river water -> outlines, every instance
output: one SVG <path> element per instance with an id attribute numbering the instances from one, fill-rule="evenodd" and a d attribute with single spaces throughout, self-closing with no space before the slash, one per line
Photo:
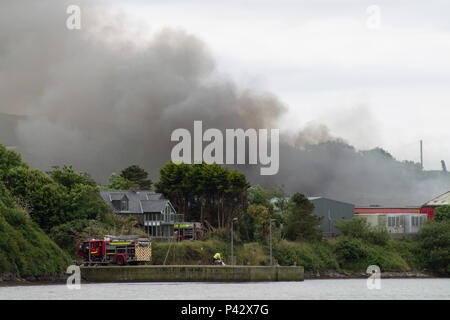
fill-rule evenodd
<path id="1" fill-rule="evenodd" d="M 51 285 L 9 286 L 0 287 L 0 299 L 120 299 L 181 300 L 185 299 L 194 300 L 202 299 L 207 300 L 211 299 L 224 300 L 259 300 L 280 299 L 284 300 L 295 299 L 353 299 L 358 300 L 397 299 L 406 300 L 417 299 L 450 300 L 450 279 L 381 279 L 381 289 L 368 289 L 365 279 L 334 279 L 332 280 L 306 280 L 302 282 L 223 283 L 166 283 L 121 283 L 81 284 L 80 289 L 69 289 L 65 284 Z"/>

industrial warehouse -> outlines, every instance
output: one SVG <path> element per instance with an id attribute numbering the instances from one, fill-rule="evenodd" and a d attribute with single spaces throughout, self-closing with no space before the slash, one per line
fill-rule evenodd
<path id="1" fill-rule="evenodd" d="M 427 220 L 433 220 L 435 208 L 450 204 L 450 191 L 449 191 L 425 203 L 421 206 L 384 206 L 378 205 L 360 206 L 333 200 L 322 197 L 310 197 L 308 198 L 315 206 L 314 214 L 318 216 L 323 217 L 321 225 L 321 229 L 324 236 L 335 236 L 339 235 L 339 230 L 335 230 L 332 223 L 342 219 L 352 219 L 353 217 L 364 218 L 373 227 L 385 227 L 390 234 L 394 238 L 413 235 L 417 233 Z"/>
<path id="2" fill-rule="evenodd" d="M 308 197 L 308 200 L 312 202 L 314 206 L 313 213 L 317 216 L 322 217 L 320 228 L 324 238 L 335 237 L 341 233 L 335 226 L 336 222 L 342 220 L 349 220 L 356 217 L 365 219 L 373 227 L 384 227 L 394 239 L 403 237 L 414 236 L 428 220 L 433 220 L 435 208 L 450 204 L 450 191 L 449 191 L 427 202 L 420 206 L 387 206 L 375 205 L 363 206 L 335 200 L 320 196 Z M 274 206 L 279 198 L 272 198 L 271 202 Z"/>

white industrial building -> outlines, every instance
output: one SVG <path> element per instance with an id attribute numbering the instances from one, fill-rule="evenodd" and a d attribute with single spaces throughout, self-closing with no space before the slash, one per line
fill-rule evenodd
<path id="1" fill-rule="evenodd" d="M 386 227 L 387 231 L 392 234 L 402 235 L 403 234 L 416 234 L 427 221 L 427 213 L 420 213 L 420 208 L 412 207 L 388 207 L 390 208 L 382 207 L 357 207 L 355 210 L 355 217 L 365 218 L 371 226 L 382 226 Z"/>

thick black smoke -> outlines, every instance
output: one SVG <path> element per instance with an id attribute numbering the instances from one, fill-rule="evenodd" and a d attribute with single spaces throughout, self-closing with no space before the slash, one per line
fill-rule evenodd
<path id="1" fill-rule="evenodd" d="M 0 3 L 0 112 L 28 115 L 19 121 L 16 131 L 19 147 L 32 166 L 47 170 L 51 165 L 72 164 L 78 169 L 87 171 L 100 182 L 104 183 L 110 174 L 132 164 L 140 164 L 156 177 L 158 168 L 170 159 L 170 152 L 174 144 L 170 142 L 170 133 L 177 128 L 192 129 L 194 120 L 202 120 L 205 128 L 272 128 L 286 109 L 273 94 L 240 87 L 217 73 L 214 61 L 206 45 L 196 37 L 181 30 L 165 30 L 155 34 L 152 40 L 145 44 L 136 45 L 124 32 L 127 28 L 127 20 L 119 15 L 110 14 L 106 5 L 90 1 L 77 1 L 81 8 L 82 18 L 81 30 L 66 29 L 67 7 L 73 1 L 6 1 Z M 291 136 L 284 135 L 280 151 L 280 173 L 275 176 L 260 177 L 258 169 L 236 167 L 249 174 L 250 181 L 269 185 L 284 184 L 288 192 L 299 191 L 311 195 L 322 195 L 353 203 L 417 204 L 449 189 L 448 178 L 427 178 L 390 160 L 373 155 L 363 155 L 339 139 L 331 136 L 325 126 L 307 126 Z"/>

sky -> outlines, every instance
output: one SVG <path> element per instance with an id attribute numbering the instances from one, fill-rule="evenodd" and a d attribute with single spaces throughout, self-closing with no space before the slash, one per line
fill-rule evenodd
<path id="1" fill-rule="evenodd" d="M 326 1 L 250 0 L 208 1 L 204 0 L 184 1 L 116 1 L 104 1 L 125 20 L 124 27 L 129 33 L 129 39 L 137 44 L 147 42 L 155 32 L 167 27 L 181 29 L 203 40 L 208 46 L 217 64 L 217 72 L 239 84 L 272 92 L 289 108 L 277 125 L 284 131 L 294 131 L 311 123 L 326 125 L 332 135 L 343 139 L 360 150 L 379 146 L 387 150 L 398 160 L 420 161 L 419 141 L 424 140 L 424 167 L 428 170 L 440 170 L 442 158 L 450 164 L 450 132 L 448 124 L 450 113 L 450 21 L 449 17 L 450 5 L 449 1 L 380 1 L 346 0 Z"/>

